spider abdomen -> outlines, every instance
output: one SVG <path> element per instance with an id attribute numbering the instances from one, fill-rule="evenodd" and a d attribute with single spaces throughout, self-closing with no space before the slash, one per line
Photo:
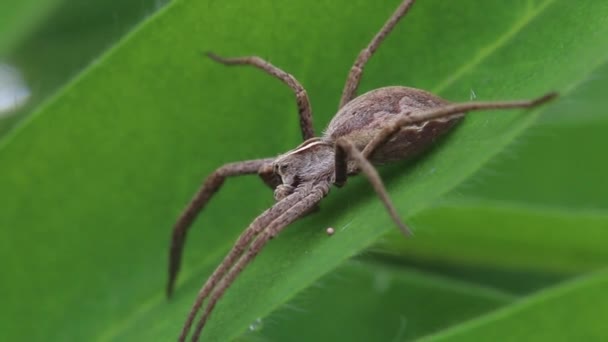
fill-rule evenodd
<path id="1" fill-rule="evenodd" d="M 425 91 L 413 88 L 397 86 L 391 86 L 373 90 L 359 96 L 348 103 L 338 112 L 329 124 L 324 135 L 324 139 L 334 141 L 343 137 L 351 141 L 361 150 L 384 128 L 390 125 L 404 115 L 431 108 L 449 104 L 449 102 L 437 96 Z M 457 114 L 416 124 L 402 127 L 390 140 L 376 150 L 370 157 L 372 163 L 383 163 L 408 158 L 416 155 L 429 147 L 439 137 L 450 130 L 461 118 L 464 114 Z"/>

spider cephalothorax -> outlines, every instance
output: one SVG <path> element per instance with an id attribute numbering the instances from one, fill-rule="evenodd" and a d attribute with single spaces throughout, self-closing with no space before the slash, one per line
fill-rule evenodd
<path id="1" fill-rule="evenodd" d="M 318 138 L 311 138 L 306 141 L 294 149 L 276 158 L 273 163 L 273 173 L 281 178 L 281 183 L 275 190 L 275 198 L 277 202 L 293 192 L 296 187 L 302 184 L 318 181 L 332 182 L 334 166 L 334 148 L 331 143 Z"/>
<path id="2" fill-rule="evenodd" d="M 279 79 L 294 91 L 300 116 L 300 126 L 304 142 L 295 148 L 275 158 L 258 159 L 227 164 L 219 168 L 208 177 L 178 220 L 174 228 L 169 259 L 169 279 L 166 294 L 171 295 L 179 268 L 182 251 L 187 231 L 196 217 L 227 177 L 251 174 L 258 174 L 266 184 L 274 190 L 275 204 L 257 217 L 241 235 L 226 257 L 209 278 L 199 293 L 183 328 L 179 340 L 184 341 L 203 302 L 208 301 L 192 337 L 196 342 L 216 303 L 240 272 L 257 255 L 267 242 L 292 222 L 314 210 L 329 192 L 331 185 L 342 186 L 350 175 L 362 173 L 367 177 L 393 220 L 405 235 L 410 235 L 410 231 L 400 218 L 372 164 L 379 164 L 412 157 L 427 149 L 437 138 L 451 129 L 469 111 L 508 108 L 530 108 L 546 102 L 557 95 L 552 93 L 533 100 L 494 102 L 470 102 L 453 104 L 426 91 L 400 86 L 395 86 L 376 89 L 357 97 L 356 92 L 365 65 L 382 41 L 413 4 L 414 0 L 404 0 L 367 47 L 361 51 L 349 73 L 342 95 L 338 111 L 321 137 L 315 137 L 310 103 L 306 91 L 294 77 L 258 57 L 222 58 L 209 53 L 212 59 L 226 65 L 252 65 Z"/>

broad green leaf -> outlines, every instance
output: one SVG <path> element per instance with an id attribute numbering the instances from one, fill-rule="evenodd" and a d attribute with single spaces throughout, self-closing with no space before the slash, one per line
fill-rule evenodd
<path id="1" fill-rule="evenodd" d="M 606 337 L 606 329 L 605 318 L 608 313 L 608 298 L 605 294 L 608 283 L 608 272 L 602 271 L 538 293 L 495 312 L 475 320 L 470 321 L 441 333 L 421 340 L 422 341 L 489 341 L 493 340 L 508 341 L 571 341 L 575 340 L 596 341 L 603 341 Z"/>
<path id="2" fill-rule="evenodd" d="M 605 246 L 608 241 L 608 215 L 602 212 L 586 211 L 569 211 L 552 208 L 521 206 L 506 202 L 476 201 L 464 201 L 446 202 L 441 206 L 427 210 L 415 216 L 412 223 L 425 228 L 418 231 L 415 239 L 405 240 L 393 231 L 378 242 L 374 250 L 379 257 L 398 257 L 398 262 L 424 267 L 455 277 L 477 282 L 504 289 L 508 291 L 526 293 L 573 275 L 608 267 L 608 253 Z"/>
<path id="3" fill-rule="evenodd" d="M 381 266 L 372 263 L 348 262 L 320 280 L 312 288 L 308 289 L 276 312 L 250 326 L 250 331 L 244 340 L 297 341 L 398 341 L 409 340 L 442 330 L 450 326 L 489 312 L 513 301 L 515 297 L 495 290 L 431 275 L 407 269 Z"/>
<path id="4" fill-rule="evenodd" d="M 244 1 L 175 1 L 143 24 L 13 133 L 0 145 L 0 187 L 3 201 L 0 211 L 0 260 L 9 280 L 0 284 L 0 291 L 6 295 L 2 314 L 13 319 L 0 322 L 0 340 L 174 340 L 199 287 L 251 219 L 272 203 L 270 191 L 253 178 L 230 180 L 197 223 L 190 238 L 176 298 L 169 302 L 162 297 L 170 225 L 205 175 L 224 162 L 275 155 L 296 145 L 299 135 L 292 94 L 283 85 L 254 69 L 222 67 L 200 58 L 200 51 L 211 50 L 227 55 L 259 54 L 298 77 L 313 99 L 317 130 L 332 117 L 346 73 L 358 51 L 366 44 L 399 2 L 329 1 L 311 7 L 308 2 Z M 418 2 L 404 23 L 390 36 L 367 68 L 361 91 L 395 83 L 433 90 L 454 101 L 468 99 L 472 88 L 479 99 L 528 98 L 552 90 L 562 90 L 562 99 L 537 111 L 474 114 L 431 154 L 408 167 L 402 162 L 383 171 L 392 195 L 404 218 L 410 217 L 465 180 L 532 123 L 542 110 L 549 116 L 563 101 L 577 101 L 570 93 L 607 62 L 608 32 L 608 4 L 586 1 L 449 2 L 436 0 Z M 208 340 L 230 340 L 240 335 L 255 320 L 268 314 L 351 256 L 357 254 L 394 227 L 364 180 L 359 178 L 323 202 L 321 214 L 300 221 L 271 243 L 221 300 L 203 336 Z M 329 240 L 323 231 L 332 225 L 338 233 Z"/>
<path id="5" fill-rule="evenodd" d="M 462 203 L 427 210 L 415 217 L 415 222 L 425 227 L 418 232 L 415 239 L 404 239 L 395 234 L 391 234 L 383 239 L 377 247 L 386 251 L 410 256 L 416 259 L 439 261 L 456 264 L 500 269 L 523 270 L 562 274 L 576 274 L 608 266 L 608 250 L 605 245 L 608 240 L 608 215 L 600 212 L 572 212 L 556 209 L 512 206 L 507 203 L 493 203 L 489 201 Z"/>

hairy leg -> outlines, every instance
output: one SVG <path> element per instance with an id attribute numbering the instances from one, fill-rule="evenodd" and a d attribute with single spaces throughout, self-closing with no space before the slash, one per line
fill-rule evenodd
<path id="1" fill-rule="evenodd" d="M 365 65 L 378 48 L 382 42 L 395 26 L 398 22 L 408 11 L 415 0 L 404 0 L 380 30 L 374 37 L 366 48 L 361 51 L 350 71 L 345 85 L 343 91 L 339 106 L 341 108 L 347 103 L 351 101 L 356 95 L 359 84 Z"/>
<path id="2" fill-rule="evenodd" d="M 403 127 L 410 125 L 461 113 L 472 111 L 495 109 L 526 108 L 534 107 L 545 103 L 556 97 L 558 93 L 550 93 L 532 100 L 509 101 L 481 102 L 470 102 L 451 104 L 446 105 L 416 112 L 408 113 L 390 125 L 384 128 L 367 144 L 362 153 L 365 158 L 369 158 L 373 152 L 387 141 Z"/>
<path id="3" fill-rule="evenodd" d="M 271 222 L 296 203 L 304 197 L 301 194 L 297 194 L 277 203 L 257 217 L 243 233 L 241 234 L 228 254 L 221 263 L 211 275 L 199 292 L 192 308 L 182 330 L 179 341 L 185 341 L 186 336 L 195 317 L 203 302 L 209 295 L 218 283 L 240 258 L 247 248 L 260 232 Z"/>
<path id="4" fill-rule="evenodd" d="M 385 188 L 381 179 L 373 165 L 366 159 L 353 143 L 344 138 L 340 138 L 336 143 L 335 164 L 335 182 L 339 187 L 345 183 L 347 176 L 347 160 L 350 159 L 355 161 L 360 169 L 366 176 L 384 205 L 392 219 L 397 225 L 404 235 L 411 237 L 412 233 L 408 228 L 401 220 Z"/>
<path id="5" fill-rule="evenodd" d="M 185 341 L 186 336 L 195 317 L 203 302 L 208 296 L 217 284 L 239 259 L 249 245 L 266 226 L 296 203 L 304 197 L 299 193 L 294 193 L 294 196 L 288 197 L 272 206 L 257 217 L 239 237 L 232 248 L 222 262 L 211 275 L 199 292 L 192 309 L 185 323 L 180 336 L 179 341 Z"/>
<path id="6" fill-rule="evenodd" d="M 250 263 L 266 244 L 268 241 L 277 235 L 290 224 L 302 216 L 312 208 L 316 206 L 329 191 L 329 183 L 321 183 L 316 185 L 302 188 L 281 202 L 289 202 L 290 206 L 281 212 L 280 216 L 276 217 L 271 221 L 257 227 L 260 232 L 258 237 L 253 241 L 249 247 L 217 285 L 212 293 L 192 336 L 192 341 L 198 341 L 201 332 L 206 322 L 217 302 L 246 266 Z M 190 327 L 189 323 L 184 328 L 180 337 L 180 341 L 185 340 L 186 334 Z M 192 310 L 190 316 L 193 318 L 201 307 L 195 305 Z M 197 303 L 202 302 L 205 298 L 199 295 L 197 299 Z M 255 224 L 252 224 L 248 230 L 253 229 Z"/>
<path id="7" fill-rule="evenodd" d="M 169 276 L 166 291 L 168 297 L 172 294 L 176 278 L 180 267 L 183 248 L 188 230 L 191 226 L 199 212 L 201 211 L 211 198 L 220 188 L 227 177 L 255 174 L 266 165 L 272 163 L 273 159 L 259 159 L 257 160 L 244 161 L 227 164 L 217 169 L 210 175 L 205 180 L 203 184 L 189 203 L 178 219 L 173 229 L 169 258 Z"/>
<path id="8" fill-rule="evenodd" d="M 300 83 L 292 75 L 285 72 L 277 67 L 257 56 L 249 56 L 233 58 L 223 58 L 211 53 L 207 53 L 208 56 L 215 61 L 227 65 L 250 65 L 256 67 L 277 78 L 290 87 L 294 91 L 296 98 L 300 119 L 300 123 L 303 139 L 306 140 L 315 137 L 312 118 L 312 108 L 306 91 Z"/>

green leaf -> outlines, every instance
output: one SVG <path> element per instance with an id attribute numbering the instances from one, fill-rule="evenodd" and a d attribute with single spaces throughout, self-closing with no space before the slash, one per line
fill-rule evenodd
<path id="1" fill-rule="evenodd" d="M 493 313 L 421 340 L 422 341 L 488 341 L 492 340 L 511 341 L 529 340 L 534 341 L 570 341 L 582 339 L 586 341 L 603 341 L 606 336 L 605 318 L 608 313 L 608 297 L 605 293 L 608 282 L 608 272 L 603 271 L 538 293 Z"/>
<path id="2" fill-rule="evenodd" d="M 311 288 L 306 290 L 279 310 L 250 327 L 251 332 L 245 335 L 245 340 L 296 341 L 396 341 L 409 340 L 442 330 L 447 327 L 491 311 L 512 302 L 516 297 L 488 288 L 422 273 L 413 270 L 382 266 L 374 263 L 347 262 L 328 275 L 322 278 Z"/>
<path id="3" fill-rule="evenodd" d="M 395 232 L 384 238 L 377 247 L 387 252 L 411 257 L 418 260 L 428 260 L 495 269 L 522 270 L 571 275 L 594 270 L 608 266 L 608 251 L 605 247 L 608 240 L 608 215 L 600 212 L 569 212 L 563 210 L 528 206 L 520 207 L 507 203 L 494 203 L 487 201 L 462 202 L 431 209 L 423 212 L 414 218 L 414 222 L 426 228 L 420 230 L 415 239 L 401 239 Z M 513 253 L 516 245 L 517 252 Z"/>
<path id="4" fill-rule="evenodd" d="M 200 51 L 211 50 L 224 55 L 259 54 L 298 77 L 313 100 L 317 130 L 327 123 L 335 111 L 344 78 L 356 54 L 363 48 L 399 2 L 337 1 L 310 6 L 308 2 L 235 1 L 225 2 L 175 1 L 143 24 L 3 141 L 0 147 L 0 186 L 3 202 L 0 208 L 0 261 L 9 281 L 0 282 L 0 292 L 6 295 L 1 314 L 12 319 L 0 321 L 0 340 L 170 340 L 176 337 L 199 287 L 245 226 L 272 201 L 271 193 L 254 177 L 229 181 L 196 223 L 190 239 L 176 296 L 171 302 L 163 298 L 168 239 L 171 225 L 204 176 L 224 162 L 270 156 L 294 147 L 299 141 L 293 94 L 280 83 L 252 68 L 228 69 L 201 58 Z M 589 1 L 450 2 L 434 0 L 419 2 L 405 20 L 386 41 L 367 68 L 361 91 L 392 84 L 403 84 L 432 90 L 453 101 L 468 100 L 471 88 L 481 100 L 534 97 L 552 89 L 563 91 L 560 100 L 535 112 L 474 113 L 431 154 L 408 167 L 402 162 L 383 170 L 394 202 L 407 219 L 464 181 L 533 122 L 543 110 L 549 117 L 561 104 L 578 100 L 571 93 L 607 63 L 608 33 L 608 4 Z M 295 224 L 266 248 L 220 302 L 204 334 L 205 340 L 231 340 L 242 334 L 255 319 L 263 317 L 395 227 L 363 179 L 355 179 L 341 192 L 336 191 L 323 203 L 321 213 Z M 336 236 L 328 239 L 324 232 L 329 225 L 337 228 Z M 598 96 L 590 106 L 599 112 L 604 99 Z M 599 80 L 595 86 L 604 87 L 607 80 Z"/>
<path id="5" fill-rule="evenodd" d="M 378 242 L 371 257 L 383 259 L 388 258 L 394 262 L 403 263 L 432 270 L 449 276 L 503 289 L 510 292 L 527 293 L 555 283 L 568 277 L 608 266 L 608 253 L 605 247 L 608 240 L 608 217 L 605 213 L 592 211 L 575 211 L 484 200 L 465 201 L 447 202 L 438 207 L 424 211 L 413 218 L 412 223 L 422 227 L 415 239 L 403 240 L 397 232 L 391 232 Z"/>

